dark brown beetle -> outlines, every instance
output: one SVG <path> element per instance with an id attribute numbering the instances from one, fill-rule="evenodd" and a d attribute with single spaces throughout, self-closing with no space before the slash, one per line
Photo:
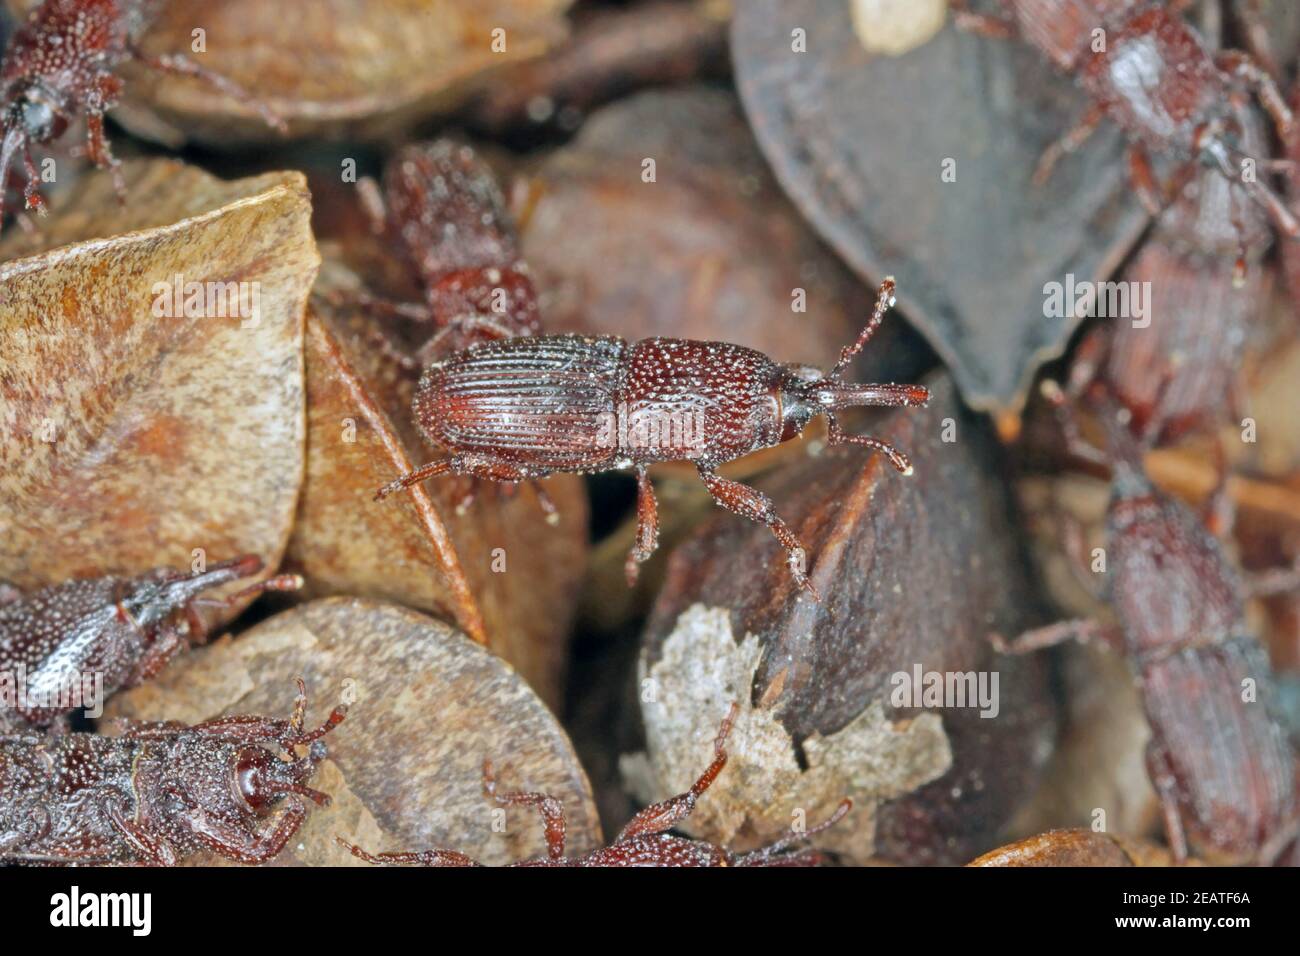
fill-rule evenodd
<path id="1" fill-rule="evenodd" d="M 224 93 L 257 109 L 267 123 L 284 131 L 284 122 L 233 82 L 209 71 L 179 53 L 150 58 L 139 50 L 139 42 L 154 21 L 166 0 L 44 0 L 9 39 L 0 68 L 0 188 L 7 184 L 11 164 L 21 154 L 26 172 L 25 207 L 44 211 L 37 171 L 30 153 L 31 143 L 46 144 L 63 136 L 74 113 L 84 113 L 87 120 L 87 154 L 97 167 L 113 170 L 120 194 L 123 187 L 104 129 L 104 114 L 116 104 L 124 84 L 114 71 L 131 59 L 163 72 L 202 79 Z M 0 217 L 3 213 L 3 194 L 0 190 Z"/>
<path id="2" fill-rule="evenodd" d="M 1147 770 L 1161 802 L 1170 848 L 1179 861 L 1187 858 L 1189 837 L 1200 853 L 1225 862 L 1270 862 L 1297 834 L 1297 764 L 1290 745 L 1273 714 L 1271 671 L 1267 654 L 1246 625 L 1244 598 L 1250 591 L 1216 539 L 1187 507 L 1156 489 L 1145 473 L 1142 453 L 1160 427 L 1157 419 L 1138 440 L 1130 431 L 1127 415 L 1099 386 L 1090 393 L 1102 406 L 1113 473 L 1107 528 L 1109 570 L 1106 591 L 1119 623 L 1115 630 L 1092 619 L 1069 620 L 1024 633 L 1010 642 L 994 637 L 998 650 L 1022 653 L 1070 640 L 1100 641 L 1127 654 L 1134 670 L 1152 735 L 1147 750 Z M 1072 414 L 1058 389 L 1047 388 L 1064 417 Z M 1090 450 L 1081 447 L 1075 453 L 1087 458 Z M 1247 701 L 1246 687 L 1253 687 L 1255 696 Z M 1074 555 L 1087 575 L 1082 554 Z M 1078 436 L 1077 426 L 1070 425 L 1068 435 Z"/>
<path id="3" fill-rule="evenodd" d="M 637 813 L 609 846 L 574 859 L 565 856 L 566 822 L 561 801 L 543 793 L 497 793 L 491 762 L 484 762 L 484 792 L 500 806 L 536 806 L 544 822 L 548 857 L 515 862 L 509 866 L 534 867 L 633 867 L 816 866 L 822 859 L 817 850 L 790 850 L 793 845 L 807 840 L 837 823 L 851 810 L 852 802 L 846 798 L 828 820 L 803 832 L 792 832 L 775 843 L 747 853 L 734 854 L 725 849 L 703 841 L 675 836 L 666 832 L 689 816 L 698 800 L 719 775 L 728 760 L 724 745 L 737 709 L 733 703 L 715 739 L 715 759 L 687 792 L 653 805 Z M 442 849 L 374 854 L 336 838 L 357 857 L 374 864 L 406 864 L 461 867 L 481 865 L 459 851 Z"/>
<path id="4" fill-rule="evenodd" d="M 1167 195 L 1152 171 L 1148 150 L 1175 156 L 1180 166 L 1174 181 L 1187 181 L 1197 163 L 1209 166 L 1247 191 L 1281 231 L 1292 238 L 1300 234 L 1300 223 L 1262 177 L 1268 171 L 1290 166 L 1270 159 L 1258 159 L 1259 177 L 1243 176 L 1243 163 L 1250 158 L 1240 149 L 1246 93 L 1253 90 L 1284 136 L 1293 125 L 1292 114 L 1270 75 L 1245 53 L 1233 50 L 1211 53 L 1195 29 L 1177 14 L 1184 5 L 1144 0 L 1002 0 L 1011 16 L 1002 18 L 970 12 L 968 0 L 952 0 L 958 25 L 991 36 L 1024 38 L 1051 59 L 1060 70 L 1074 75 L 1093 101 L 1080 121 L 1044 154 L 1034 181 L 1044 183 L 1058 160 L 1081 145 L 1107 117 L 1121 127 L 1129 138 L 1130 176 L 1141 200 L 1155 214 L 1166 204 Z"/>
<path id="5" fill-rule="evenodd" d="M 427 366 L 412 404 L 416 420 L 427 440 L 451 451 L 451 457 L 427 464 L 379 489 L 376 499 L 442 474 L 467 474 L 496 481 L 520 482 L 559 472 L 588 473 L 634 467 L 638 484 L 638 535 L 626 567 L 629 582 L 657 546 L 657 508 L 646 466 L 658 462 L 692 460 L 715 501 L 733 512 L 768 525 L 786 551 L 794 579 L 816 596 L 804 572 L 804 551 L 764 494 L 715 472 L 721 464 L 798 436 L 816 414 L 827 415 L 830 442 L 859 444 L 886 454 L 900 473 L 911 474 L 908 459 L 885 440 L 845 433 L 834 413 L 853 406 L 922 406 L 930 396 L 923 386 L 890 384 L 851 384 L 841 381 L 842 371 L 871 338 L 894 300 L 895 283 L 890 277 L 881 284 L 874 312 L 855 343 L 843 349 L 836 365 L 825 375 L 811 367 L 779 364 L 759 352 L 735 344 L 656 338 L 629 343 L 619 337 L 570 335 L 528 336 L 481 344 Z"/>
<path id="6" fill-rule="evenodd" d="M 198 597 L 207 590 L 260 573 L 264 565 L 259 557 L 246 555 L 191 573 L 162 568 L 131 578 L 112 576 L 75 580 L 37 590 L 26 596 L 14 588 L 0 588 L 0 675 L 24 685 L 23 701 L 0 701 L 0 731 L 47 728 L 77 705 L 66 702 L 89 675 L 96 676 L 104 696 L 139 683 L 157 674 L 180 649 L 203 639 L 207 631 L 196 609 L 202 606 L 226 606 L 268 590 L 293 590 L 301 587 L 301 579 L 290 574 L 268 578 L 219 601 Z"/>
<path id="7" fill-rule="evenodd" d="M 304 785 L 327 752 L 321 738 L 345 719 L 346 707 L 337 707 L 319 728 L 304 730 L 305 686 L 300 678 L 294 712 L 289 720 L 247 715 L 221 717 L 191 726 L 172 723 L 127 722 L 128 731 L 118 738 L 78 732 L 45 738 L 28 735 L 0 736 L 0 860 L 53 863 L 174 865 L 180 858 L 205 849 L 242 863 L 263 863 L 277 855 L 300 826 L 307 812 L 303 798 L 325 807 L 330 797 Z M 282 811 L 265 822 L 280 800 L 288 800 Z M 309 747 L 306 756 L 297 756 L 294 747 Z"/>

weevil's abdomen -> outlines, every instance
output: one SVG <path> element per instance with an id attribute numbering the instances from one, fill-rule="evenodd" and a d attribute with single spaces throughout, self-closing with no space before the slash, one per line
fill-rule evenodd
<path id="1" fill-rule="evenodd" d="M 618 455 L 617 403 L 628 345 L 621 338 L 569 335 L 519 337 L 477 346 L 427 367 L 414 400 L 415 417 L 427 439 L 453 452 L 525 465 L 539 474 L 555 471 L 582 472 L 614 468 Z"/>
<path id="2" fill-rule="evenodd" d="M 1211 859 L 1222 854 L 1223 862 L 1246 862 L 1289 824 L 1296 812 L 1294 759 L 1288 741 L 1269 711 L 1270 669 L 1266 654 L 1254 637 L 1240 636 L 1219 643 L 1188 648 L 1164 657 L 1153 655 L 1139 667 L 1145 708 L 1154 741 L 1162 742 L 1169 768 L 1177 782 L 1177 796 L 1184 823 L 1194 844 Z"/>

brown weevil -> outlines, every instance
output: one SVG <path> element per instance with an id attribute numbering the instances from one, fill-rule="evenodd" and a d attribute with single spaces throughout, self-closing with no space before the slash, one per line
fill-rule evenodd
<path id="1" fill-rule="evenodd" d="M 1161 427 L 1157 419 L 1138 437 L 1130 430 L 1126 412 L 1098 385 L 1088 394 L 1101 408 L 1113 478 L 1107 518 L 1107 582 L 1105 590 L 1119 623 L 1113 629 L 1093 619 L 1068 620 L 1027 632 L 1009 642 L 994 636 L 999 651 L 1027 652 L 1069 640 L 1100 641 L 1126 654 L 1134 671 L 1151 733 L 1146 755 L 1148 772 L 1162 807 L 1169 845 L 1177 860 L 1187 858 L 1189 842 L 1213 861 L 1269 863 L 1297 835 L 1297 763 L 1287 738 L 1272 714 L 1272 684 L 1269 657 L 1246 623 L 1244 600 L 1252 590 L 1233 566 L 1219 542 L 1189 508 L 1155 488 L 1144 470 L 1143 453 Z M 1063 417 L 1073 414 L 1058 388 L 1046 389 Z M 1066 430 L 1072 442 L 1079 441 L 1077 424 Z"/>
<path id="2" fill-rule="evenodd" d="M 713 761 L 687 792 L 653 805 L 637 813 L 610 845 L 576 858 L 566 857 L 566 824 L 563 806 L 557 798 L 541 793 L 498 793 L 492 763 L 484 761 L 484 794 L 501 806 L 535 806 L 542 818 L 547 846 L 547 857 L 514 862 L 510 866 L 539 867 L 636 867 L 814 866 L 823 861 L 818 851 L 791 849 L 839 822 L 851 810 L 852 802 L 845 798 L 827 820 L 806 830 L 793 831 L 770 845 L 739 855 L 707 842 L 673 835 L 667 831 L 687 818 L 727 763 L 725 744 L 737 709 L 734 703 L 723 721 L 715 741 Z M 446 849 L 372 854 L 337 837 L 338 842 L 359 858 L 371 863 L 463 867 L 481 865 L 461 852 Z"/>
<path id="3" fill-rule="evenodd" d="M 23 595 L 16 588 L 0 587 L 0 676 L 24 684 L 22 696 L 0 702 L 0 732 L 48 728 L 78 705 L 69 701 L 84 696 L 84 681 L 92 674 L 97 680 L 96 692 L 106 695 L 137 684 L 157 674 L 180 649 L 203 639 L 207 631 L 197 609 L 204 606 L 225 606 L 269 590 L 293 590 L 302 586 L 300 577 L 282 574 L 253 584 L 222 600 L 200 598 L 204 591 L 260 573 L 264 565 L 257 556 L 245 555 L 191 573 L 162 567 L 131 578 L 112 576 L 72 580 Z"/>
<path id="4" fill-rule="evenodd" d="M 138 45 L 167 0 L 44 0 L 10 38 L 0 68 L 0 188 L 6 184 L 13 161 L 21 154 L 26 176 L 25 208 L 44 212 L 45 205 L 39 191 L 39 176 L 30 151 L 31 144 L 48 144 L 64 134 L 74 114 L 83 113 L 87 121 L 86 154 L 98 168 L 112 170 L 120 195 L 124 188 L 104 130 L 104 114 L 117 103 L 124 85 L 115 70 L 131 59 L 158 71 L 200 79 L 233 98 L 257 110 L 269 125 L 284 131 L 283 121 L 231 80 L 207 70 L 185 55 L 171 54 L 155 57 L 144 54 Z M 0 193 L 0 217 L 5 211 Z"/>
<path id="5" fill-rule="evenodd" d="M 1290 166 L 1273 159 L 1250 157 L 1240 148 L 1246 95 L 1253 91 L 1284 137 L 1293 125 L 1293 116 L 1270 74 L 1242 50 L 1210 51 L 1195 28 L 1177 13 L 1178 4 L 1142 0 L 1001 0 L 1008 17 L 971 13 L 968 0 L 952 0 L 957 22 L 966 29 L 998 37 L 1023 37 L 1063 71 L 1074 76 L 1093 101 L 1079 122 L 1044 154 L 1034 179 L 1039 185 L 1047 180 L 1056 161 L 1078 148 L 1108 117 L 1128 136 L 1130 177 L 1141 201 L 1155 214 L 1168 200 L 1152 169 L 1149 150 L 1177 157 L 1176 181 L 1186 181 L 1199 162 L 1243 188 L 1282 232 L 1291 238 L 1300 235 L 1300 223 L 1266 181 L 1263 174 Z"/>
<path id="6" fill-rule="evenodd" d="M 895 280 L 887 277 L 880 286 L 874 312 L 855 342 L 843 349 L 835 366 L 825 374 L 812 367 L 777 363 L 759 351 L 728 343 L 656 338 L 630 342 L 615 336 L 554 335 L 517 337 L 483 343 L 427 365 L 413 400 L 414 417 L 426 440 L 451 452 L 451 457 L 422 466 L 379 489 L 377 499 L 440 474 L 466 474 L 497 481 L 522 482 L 558 472 L 585 473 L 634 468 L 638 487 L 638 533 L 625 568 L 630 583 L 657 546 L 657 506 L 646 468 L 655 462 L 692 461 L 717 504 L 770 528 L 786 552 L 795 581 L 817 597 L 804 571 L 804 552 L 765 494 L 716 473 L 721 464 L 798 436 L 815 415 L 826 414 L 830 444 L 858 444 L 884 453 L 902 474 L 912 472 L 908 458 L 885 440 L 846 433 L 835 416 L 839 410 L 859 406 L 919 406 L 928 402 L 929 391 L 918 385 L 845 383 L 842 371 L 870 340 L 895 298 Z"/>
<path id="7" fill-rule="evenodd" d="M 0 736 L 0 860 L 49 863 L 173 865 L 186 856 L 205 849 L 242 863 L 263 863 L 278 855 L 306 818 L 306 800 L 325 807 L 330 797 L 305 785 L 327 752 L 321 738 L 344 720 L 347 708 L 339 705 L 317 729 L 305 730 L 306 688 L 300 677 L 293 715 L 287 720 L 251 715 L 223 716 L 191 726 L 173 723 L 128 722 L 123 737 L 74 732 L 45 738 L 29 735 Z M 307 747 L 308 753 L 299 757 L 296 747 Z M 283 810 L 270 815 L 282 800 Z"/>

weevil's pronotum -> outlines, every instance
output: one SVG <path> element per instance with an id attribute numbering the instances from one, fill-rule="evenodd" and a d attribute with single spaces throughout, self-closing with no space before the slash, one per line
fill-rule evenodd
<path id="1" fill-rule="evenodd" d="M 728 343 L 659 338 L 628 342 L 618 337 L 569 335 L 528 336 L 481 344 L 427 365 L 412 403 L 416 420 L 427 440 L 450 451 L 451 457 L 425 465 L 378 490 L 377 499 L 440 474 L 467 474 L 498 481 L 525 481 L 558 472 L 587 473 L 633 467 L 638 481 L 638 534 L 626 566 L 629 582 L 657 546 L 657 507 L 646 467 L 656 462 L 692 461 L 717 504 L 769 527 L 785 550 L 796 581 L 815 595 L 804 569 L 804 552 L 765 494 L 716 473 L 721 464 L 798 436 L 815 415 L 826 414 L 831 444 L 855 443 L 885 453 L 900 473 L 911 474 L 909 459 L 883 439 L 845 433 L 835 413 L 856 406 L 915 406 L 927 403 L 929 391 L 918 385 L 845 383 L 841 373 L 873 336 L 896 295 L 893 278 L 882 281 L 873 314 L 855 342 L 843 349 L 835 366 L 825 374 L 812 367 L 777 363 L 758 351 Z"/>
<path id="2" fill-rule="evenodd" d="M 737 711 L 734 703 L 723 721 L 715 741 L 715 759 L 687 792 L 641 810 L 622 830 L 611 845 L 571 859 L 565 855 L 566 825 L 563 807 L 558 799 L 542 793 L 498 793 L 491 762 L 484 763 L 484 789 L 487 796 L 501 806 L 536 806 L 544 824 L 548 852 L 546 857 L 519 861 L 510 866 L 577 867 L 611 867 L 816 866 L 822 859 L 816 850 L 793 850 L 794 845 L 808 840 L 840 821 L 851 809 L 851 800 L 843 800 L 829 819 L 809 829 L 790 833 L 772 844 L 750 852 L 736 854 L 708 842 L 675 836 L 666 831 L 686 819 L 726 764 L 725 741 Z M 461 852 L 444 849 L 373 854 L 339 839 L 356 856 L 371 863 L 466 867 L 480 865 Z"/>
<path id="3" fill-rule="evenodd" d="M 1272 687 L 1269 657 L 1247 626 L 1244 604 L 1248 589 L 1217 540 L 1189 508 L 1153 487 L 1143 468 L 1143 451 L 1161 427 L 1157 418 L 1139 440 L 1129 429 L 1125 413 L 1107 396 L 1102 407 L 1114 477 L 1107 521 L 1107 593 L 1119 623 L 1114 630 L 1092 619 L 1070 620 L 1027 632 L 1009 642 L 994 638 L 999 649 L 1026 652 L 1072 639 L 1101 641 L 1126 653 L 1134 670 L 1152 735 L 1147 751 L 1148 772 L 1162 805 L 1169 844 L 1177 859 L 1186 859 L 1189 843 L 1214 860 L 1269 862 L 1297 835 L 1297 764 L 1286 736 L 1270 712 Z M 1058 388 L 1048 388 L 1062 415 L 1071 415 Z M 1077 425 L 1067 431 L 1077 441 Z M 1091 395 L 1105 395 L 1098 386 Z"/>
<path id="4" fill-rule="evenodd" d="M 44 201 L 39 192 L 40 178 L 30 152 L 30 144 L 47 144 L 61 137 L 74 114 L 83 113 L 87 121 L 87 155 L 98 167 L 112 170 L 120 193 L 123 187 L 104 129 L 104 114 L 118 102 L 124 84 L 115 71 L 130 59 L 156 70 L 204 80 L 220 91 L 256 109 L 269 125 L 284 130 L 283 121 L 232 81 L 211 72 L 184 55 L 149 56 L 140 51 L 139 43 L 167 0 L 44 0 L 12 35 L 6 47 L 0 73 L 0 188 L 6 184 L 12 163 L 21 155 L 26 175 L 25 207 L 44 212 Z M 0 216 L 5 212 L 0 190 Z"/>
<path id="5" fill-rule="evenodd" d="M 207 633 L 197 609 L 203 606 L 225 606 L 267 590 L 292 590 L 302 586 L 300 577 L 282 574 L 256 583 L 222 600 L 204 599 L 199 595 L 213 588 L 260 573 L 264 565 L 257 556 L 245 555 L 193 573 L 162 568 L 131 578 L 112 576 L 68 581 L 24 595 L 16 589 L 0 587 L 0 673 L 14 681 L 22 673 L 22 698 L 0 702 L 0 733 L 8 729 L 45 728 L 79 705 L 71 699 L 81 696 L 87 674 L 97 677 L 97 690 L 107 695 L 153 677 L 184 645 L 201 641 Z"/>
<path id="6" fill-rule="evenodd" d="M 1079 122 L 1043 155 L 1035 180 L 1044 183 L 1058 160 L 1081 145 L 1107 117 L 1123 129 L 1129 140 L 1129 166 L 1133 184 L 1145 205 L 1156 213 L 1171 195 L 1156 181 L 1148 151 L 1174 155 L 1181 164 L 1175 182 L 1189 179 L 1198 164 L 1209 166 L 1248 192 L 1282 232 L 1292 237 L 1300 235 L 1300 223 L 1267 183 L 1266 173 L 1290 166 L 1267 157 L 1250 157 L 1240 148 L 1246 95 L 1253 91 L 1284 135 L 1293 125 L 1292 114 L 1270 75 L 1247 54 L 1233 49 L 1212 54 L 1195 29 L 1168 4 L 1151 0 L 1001 0 L 1011 16 L 1000 18 L 970 12 L 968 0 L 952 0 L 958 23 L 977 32 L 1004 37 L 1020 36 L 1043 52 L 1058 68 L 1075 76 L 1093 101 Z"/>
<path id="7" fill-rule="evenodd" d="M 242 863 L 264 863 L 279 854 L 308 813 L 304 799 L 325 807 L 330 797 L 305 785 L 327 752 L 321 738 L 345 719 L 346 707 L 337 707 L 319 728 L 305 730 L 306 687 L 300 678 L 294 710 L 290 720 L 244 715 L 220 717 L 191 726 L 172 723 L 128 722 L 127 732 L 118 738 L 78 732 L 44 738 L 28 735 L 0 736 L 0 860 L 61 863 L 173 865 L 184 857 L 205 849 Z M 308 747 L 306 755 L 296 754 L 296 747 Z M 283 810 L 270 816 L 282 800 Z"/>

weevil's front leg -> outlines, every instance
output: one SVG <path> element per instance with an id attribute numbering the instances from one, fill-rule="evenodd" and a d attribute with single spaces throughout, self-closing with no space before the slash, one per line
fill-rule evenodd
<path id="1" fill-rule="evenodd" d="M 715 756 L 713 761 L 687 792 L 652 805 L 642 810 L 633 817 L 616 838 L 615 843 L 620 843 L 638 836 L 665 832 L 687 817 L 693 810 L 699 798 L 712 784 L 728 761 L 725 744 L 738 710 L 737 704 L 733 702 L 723 719 L 714 743 Z"/>
<path id="2" fill-rule="evenodd" d="M 797 584 L 806 589 L 814 599 L 820 601 L 820 596 L 805 573 L 806 552 L 781 518 L 777 515 L 769 498 L 762 493 L 741 483 L 724 478 L 712 472 L 702 464 L 697 464 L 697 470 L 716 503 L 739 515 L 764 524 L 771 530 L 787 553 L 788 564 Z"/>
<path id="3" fill-rule="evenodd" d="M 1044 150 L 1037 163 L 1031 181 L 1034 186 L 1041 187 L 1046 184 L 1059 161 L 1067 155 L 1074 153 L 1086 143 L 1096 131 L 1105 117 L 1105 107 L 1098 103 L 1093 103 L 1073 126 Z"/>
<path id="4" fill-rule="evenodd" d="M 336 841 L 355 856 L 369 863 L 380 865 L 415 865 L 449 867 L 478 867 L 482 865 L 464 854 L 456 851 L 440 849 L 414 852 L 388 852 L 373 854 L 336 836 Z"/>
<path id="5" fill-rule="evenodd" d="M 124 687 L 134 687 L 146 682 L 157 676 L 177 653 L 188 643 L 187 634 L 174 626 L 164 626 L 159 629 L 153 641 L 146 650 L 125 682 Z"/>
<path id="6" fill-rule="evenodd" d="M 246 832 L 197 808 L 190 811 L 187 822 L 196 839 L 209 849 L 235 861 L 247 864 L 262 864 L 276 857 L 284 848 L 305 819 L 307 811 L 304 803 L 291 798 L 283 811 L 275 817 L 267 828 L 260 832 Z"/>
<path id="7" fill-rule="evenodd" d="M 1092 619 L 1070 619 L 1051 625 L 1026 631 L 1009 641 L 998 633 L 990 634 L 989 639 L 997 653 L 1019 655 L 1055 646 L 1073 640 L 1083 643 L 1099 643 L 1113 648 L 1121 644 L 1121 636 L 1116 629 L 1102 625 Z"/>
<path id="8" fill-rule="evenodd" d="M 106 73 L 99 76 L 86 108 L 87 128 L 87 156 L 99 169 L 109 169 L 120 204 L 125 203 L 126 187 L 121 168 L 121 164 L 112 153 L 104 128 L 104 114 L 116 101 L 122 90 L 122 82 L 117 76 Z"/>
<path id="9" fill-rule="evenodd" d="M 158 56 L 150 56 L 138 50 L 132 50 L 131 55 L 144 65 L 159 72 L 193 78 L 207 83 L 215 89 L 242 104 L 255 110 L 269 126 L 284 134 L 288 134 L 288 127 L 284 120 L 268 106 L 255 98 L 239 84 L 221 75 L 208 70 L 186 56 L 179 54 L 166 54 Z"/>
<path id="10" fill-rule="evenodd" d="M 1224 50 L 1215 56 L 1216 64 L 1223 73 L 1254 91 L 1260 103 L 1273 120 L 1279 134 L 1285 138 L 1294 125 L 1294 117 L 1272 76 L 1247 54 L 1239 50 Z"/>
<path id="11" fill-rule="evenodd" d="M 1130 183 L 1139 200 L 1150 215 L 1157 216 L 1161 214 L 1168 201 L 1163 189 L 1159 185 L 1149 155 L 1143 146 L 1136 142 L 1130 142 L 1126 152 Z"/>
<path id="12" fill-rule="evenodd" d="M 833 413 L 826 413 L 828 429 L 828 440 L 830 444 L 852 444 L 864 446 L 885 454 L 896 469 L 905 476 L 909 476 L 914 472 L 908 457 L 889 442 L 874 437 L 850 434 L 844 431 L 840 423 Z"/>
<path id="13" fill-rule="evenodd" d="M 558 862 L 564 858 L 566 843 L 566 821 L 562 803 L 556 798 L 540 792 L 520 792 L 498 793 L 492 763 L 485 759 L 483 766 L 483 786 L 485 794 L 502 806 L 520 805 L 536 806 L 543 820 L 548 851 L 548 859 Z"/>
<path id="14" fill-rule="evenodd" d="M 639 574 L 639 565 L 649 559 L 658 546 L 659 528 L 657 505 L 653 485 L 648 476 L 647 469 L 642 466 L 637 468 L 637 527 L 635 543 L 628 555 L 625 565 L 625 574 L 629 588 L 634 586 Z"/>

